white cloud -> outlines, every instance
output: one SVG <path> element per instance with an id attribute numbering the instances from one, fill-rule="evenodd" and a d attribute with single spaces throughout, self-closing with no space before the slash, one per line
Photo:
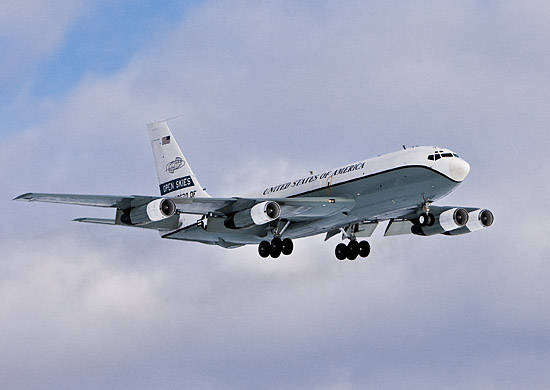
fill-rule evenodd
<path id="1" fill-rule="evenodd" d="M 28 76 L 29 72 L 42 57 L 50 53 L 59 46 L 71 24 L 84 9 L 84 1 L 68 1 L 6 0 L 0 6 L 0 41 L 3 45 L 3 58 L 0 68 L 0 83 L 5 84 L 14 78 L 21 79 L 24 75 Z"/>
<path id="2" fill-rule="evenodd" d="M 232 250 L 162 240 L 153 232 L 69 223 L 74 216 L 110 216 L 112 211 L 52 205 L 4 202 L 0 272 L 0 347 L 4 351 L 0 386 L 38 388 L 47 383 L 57 388 L 134 387 L 258 387 L 315 388 L 400 387 L 536 387 L 545 382 L 549 356 L 547 344 L 548 248 L 541 224 L 548 216 L 544 168 L 549 160 L 544 153 L 548 138 L 541 130 L 547 118 L 546 72 L 525 73 L 524 62 L 514 62 L 505 51 L 483 51 L 493 41 L 490 6 L 427 3 L 418 7 L 359 3 L 315 6 L 286 3 L 238 4 L 208 3 L 190 13 L 179 27 L 137 56 L 127 69 L 108 77 L 88 77 L 65 97 L 47 102 L 48 120 L 0 141 L 0 176 L 3 200 L 28 191 L 155 194 L 156 182 L 144 122 L 181 113 L 185 115 L 171 124 L 202 183 L 215 195 L 236 195 L 261 190 L 266 183 L 316 168 L 327 167 L 395 149 L 402 143 L 441 143 L 457 149 L 473 164 L 469 179 L 449 199 L 450 203 L 490 207 L 496 212 L 496 225 L 490 230 L 462 237 L 437 237 L 373 238 L 373 258 L 366 263 L 336 262 L 332 253 L 336 238 L 324 244 L 321 237 L 296 241 L 296 255 L 275 261 L 259 260 L 254 247 Z M 514 28 L 502 28 L 499 34 L 514 48 L 524 41 Z M 513 10 L 499 9 L 497 21 L 508 19 Z"/>

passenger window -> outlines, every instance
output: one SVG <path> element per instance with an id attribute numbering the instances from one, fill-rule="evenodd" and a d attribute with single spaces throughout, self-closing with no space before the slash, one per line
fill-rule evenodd
<path id="1" fill-rule="evenodd" d="M 433 161 L 434 159 L 434 155 L 430 155 L 428 156 L 428 160 L 429 160 Z"/>
<path id="2" fill-rule="evenodd" d="M 443 156 L 441 157 L 452 157 L 452 153 L 445 153 L 441 155 Z"/>
<path id="3" fill-rule="evenodd" d="M 442 157 L 438 154 L 437 155 L 436 153 L 435 158 L 436 161 Z"/>

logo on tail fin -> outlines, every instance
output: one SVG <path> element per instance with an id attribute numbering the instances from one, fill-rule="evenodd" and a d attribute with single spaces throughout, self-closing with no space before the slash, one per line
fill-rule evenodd
<path id="1" fill-rule="evenodd" d="M 181 158 L 180 157 L 176 157 L 175 160 L 174 160 L 170 162 L 166 165 L 166 171 L 172 174 L 178 169 L 184 166 L 185 165 L 185 161 Z"/>
<path id="2" fill-rule="evenodd" d="M 161 195 L 165 195 L 171 192 L 186 188 L 195 186 L 195 184 L 190 176 L 186 176 L 181 178 L 175 179 L 165 183 L 160 184 Z"/>

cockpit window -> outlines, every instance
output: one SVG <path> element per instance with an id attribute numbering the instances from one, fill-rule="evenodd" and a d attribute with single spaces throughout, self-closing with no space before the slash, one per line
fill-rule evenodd
<path id="1" fill-rule="evenodd" d="M 436 161 L 444 157 L 446 158 L 459 157 L 459 155 L 455 153 L 439 151 L 436 151 L 435 154 L 430 155 L 426 158 L 431 161 Z"/>

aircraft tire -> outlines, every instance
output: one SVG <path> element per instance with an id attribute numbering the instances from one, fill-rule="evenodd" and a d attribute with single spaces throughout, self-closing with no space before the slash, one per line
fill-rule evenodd
<path id="1" fill-rule="evenodd" d="M 282 249 L 282 241 L 279 237 L 275 237 L 271 242 L 271 250 L 276 252 L 277 251 L 281 251 Z"/>
<path id="2" fill-rule="evenodd" d="M 272 245 L 271 249 L 270 254 L 272 258 L 276 258 L 280 257 L 281 253 L 281 247 L 276 247 L 275 249 Z"/>
<path id="3" fill-rule="evenodd" d="M 262 258 L 266 258 L 270 256 L 271 248 L 271 244 L 267 241 L 264 240 L 259 244 L 258 249 L 259 254 Z"/>
<path id="4" fill-rule="evenodd" d="M 293 243 L 291 239 L 287 238 L 286 237 L 283 241 L 282 239 L 282 247 L 281 245 L 282 254 L 287 256 L 293 253 Z"/>
<path id="5" fill-rule="evenodd" d="M 418 220 L 419 225 L 423 226 L 427 226 L 429 221 L 429 216 L 427 213 L 423 213 L 419 215 Z"/>
<path id="6" fill-rule="evenodd" d="M 435 216 L 431 213 L 427 213 L 427 226 L 433 226 L 435 222 Z"/>
<path id="7" fill-rule="evenodd" d="M 370 253 L 370 245 L 368 241 L 361 241 L 359 244 L 359 256 L 363 258 L 367 258 Z"/>
<path id="8" fill-rule="evenodd" d="M 336 246 L 335 251 L 336 258 L 339 260 L 345 260 L 347 257 L 347 253 L 348 247 L 343 243 L 341 243 Z"/>
<path id="9" fill-rule="evenodd" d="M 347 259 L 352 261 L 356 259 L 359 254 L 359 245 L 356 240 L 351 240 L 347 247 Z"/>

